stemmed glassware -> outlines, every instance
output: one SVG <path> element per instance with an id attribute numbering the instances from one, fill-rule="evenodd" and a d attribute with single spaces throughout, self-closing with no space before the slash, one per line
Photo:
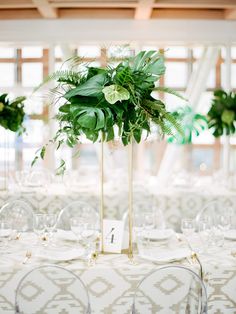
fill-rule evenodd
<path id="1" fill-rule="evenodd" d="M 57 219 L 57 215 L 55 214 L 35 214 L 34 217 L 33 225 L 34 233 L 37 235 L 38 239 L 37 244 L 41 243 L 42 240 L 44 235 L 47 235 L 46 240 L 48 236 L 48 242 L 46 243 L 45 241 L 45 244 L 52 244 L 52 239 L 53 233 L 56 227 Z"/>
<path id="2" fill-rule="evenodd" d="M 85 253 L 85 258 L 89 260 L 92 256 L 91 257 L 92 253 L 96 251 L 96 239 L 98 234 L 97 233 L 94 221 L 91 219 L 84 223 L 84 229 L 81 234 L 81 237 L 86 250 Z"/>
<path id="3" fill-rule="evenodd" d="M 77 239 L 78 243 L 79 243 L 82 238 L 82 233 L 84 229 L 84 224 L 85 222 L 83 218 L 79 217 L 72 217 L 70 220 L 71 231 L 74 233 Z"/>
<path id="4" fill-rule="evenodd" d="M 185 237 L 187 237 L 193 235 L 195 231 L 195 220 L 191 219 L 185 219 L 185 218 L 181 220 L 181 230 L 183 233 Z"/>
<path id="5" fill-rule="evenodd" d="M 42 240 L 43 236 L 45 233 L 45 223 L 44 214 L 36 214 L 34 215 L 33 226 L 34 232 L 37 236 L 37 244 L 40 244 Z"/>
<path id="6" fill-rule="evenodd" d="M 79 244 L 83 245 L 85 248 L 85 252 L 84 256 L 87 260 L 91 259 L 91 257 L 92 253 L 96 251 L 95 244 L 96 240 L 98 233 L 97 235 L 96 225 L 95 221 L 91 218 L 87 217 L 74 217 L 70 219 L 70 223 L 72 232 L 74 233 L 77 239 Z"/>
<path id="7" fill-rule="evenodd" d="M 48 243 L 51 243 L 52 245 L 53 235 L 53 234 L 55 230 L 57 222 L 57 215 L 55 214 L 45 214 L 44 218 L 45 230 L 48 237 Z"/>

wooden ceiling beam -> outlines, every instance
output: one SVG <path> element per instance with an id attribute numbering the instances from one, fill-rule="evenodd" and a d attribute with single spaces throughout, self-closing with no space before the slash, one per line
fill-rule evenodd
<path id="1" fill-rule="evenodd" d="M 0 20 L 5 20 L 22 19 L 41 19 L 42 17 L 38 11 L 37 9 L 1 9 L 0 12 Z"/>
<path id="2" fill-rule="evenodd" d="M 140 20 L 145 20 L 150 18 L 151 17 L 153 8 L 154 0 L 139 0 L 138 4 L 136 8 L 135 15 L 135 19 Z"/>
<path id="3" fill-rule="evenodd" d="M 236 20 L 236 9 L 226 9 L 225 12 L 225 19 L 230 20 Z"/>
<path id="4" fill-rule="evenodd" d="M 124 19 L 133 19 L 134 15 L 134 9 L 112 9 L 103 8 L 105 9 L 100 8 L 94 9 L 88 9 L 84 8 L 78 9 L 80 8 L 68 9 L 64 8 L 59 10 L 59 18 L 71 19 L 75 18 L 76 19 Z"/>
<path id="5" fill-rule="evenodd" d="M 48 0 L 32 0 L 35 5 L 42 16 L 44 18 L 57 18 L 58 16 L 57 9 L 54 8 L 50 5 Z"/>
<path id="6" fill-rule="evenodd" d="M 211 9 L 208 10 L 204 9 L 153 9 L 152 19 L 210 19 L 208 20 L 217 19 L 215 20 L 220 19 L 220 20 L 224 19 L 224 10 L 218 9 L 219 10 Z"/>
<path id="7" fill-rule="evenodd" d="M 234 0 L 183 0 L 156 0 L 154 4 L 153 5 L 154 8 L 190 8 L 199 8 L 214 9 L 235 8 L 236 8 L 236 1 Z"/>
<path id="8" fill-rule="evenodd" d="M 76 2 L 72 1 L 65 1 L 61 2 L 50 2 L 50 5 L 55 8 L 87 8 L 85 9 L 94 8 L 115 8 L 119 9 L 124 8 L 136 8 L 138 4 L 132 1 L 121 2 L 117 1 L 104 1 L 106 2 L 98 1 L 91 2 L 83 1 Z"/>

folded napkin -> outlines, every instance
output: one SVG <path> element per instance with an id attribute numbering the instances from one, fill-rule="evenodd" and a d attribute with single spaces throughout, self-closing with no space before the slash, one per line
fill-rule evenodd
<path id="1" fill-rule="evenodd" d="M 82 248 L 75 248 L 68 250 L 68 248 L 65 252 L 64 250 L 59 251 L 47 249 L 42 250 L 35 253 L 35 257 L 43 259 L 45 259 L 53 261 L 68 261 L 78 259 L 84 256 L 85 252 L 86 251 Z"/>
<path id="2" fill-rule="evenodd" d="M 179 261 L 185 258 L 190 256 L 191 254 L 190 250 L 186 248 L 179 248 L 175 249 L 167 250 L 153 249 L 150 254 L 146 254 L 145 252 L 140 253 L 139 256 L 142 258 L 155 262 L 162 263 L 166 263 L 170 262 Z"/>
<path id="3" fill-rule="evenodd" d="M 174 230 L 172 229 L 151 229 L 153 230 L 144 231 L 143 235 L 144 235 L 145 238 L 152 240 L 164 240 L 168 239 L 174 235 Z"/>

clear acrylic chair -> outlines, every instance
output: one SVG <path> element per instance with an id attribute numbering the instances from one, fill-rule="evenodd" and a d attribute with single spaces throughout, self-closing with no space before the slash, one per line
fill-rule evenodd
<path id="1" fill-rule="evenodd" d="M 13 230 L 17 230 L 19 232 L 32 231 L 33 229 L 34 212 L 32 206 L 28 203 L 24 201 L 20 200 L 12 200 L 14 201 L 10 201 L 2 206 L 0 210 L 0 219 L 5 220 L 10 222 Z"/>
<path id="2" fill-rule="evenodd" d="M 132 309 L 132 314 L 152 314 L 156 313 L 161 314 L 207 314 L 207 295 L 205 286 L 200 277 L 195 272 L 188 268 L 181 266 L 164 266 L 148 274 L 137 286 L 133 300 Z"/>
<path id="3" fill-rule="evenodd" d="M 74 217 L 82 217 L 89 220 L 93 219 L 98 230 L 99 226 L 99 216 L 96 210 L 91 206 L 84 202 L 76 201 L 75 201 L 63 208 L 59 214 L 58 218 L 57 227 L 58 229 L 69 230 L 70 228 L 70 219 Z"/>
<path id="4" fill-rule="evenodd" d="M 217 227 L 219 224 L 219 220 L 222 216 L 226 218 L 232 225 L 235 214 L 235 212 L 232 206 L 233 205 L 225 204 L 219 200 L 215 200 L 206 204 L 204 208 L 197 214 L 196 219 L 197 228 L 199 229 L 199 227 L 201 223 L 205 223 L 212 227 Z"/>
<path id="5" fill-rule="evenodd" d="M 89 295 L 86 287 L 80 278 L 71 271 L 60 266 L 54 265 L 45 265 L 37 267 L 25 274 L 23 278 L 20 281 L 16 289 L 15 298 L 15 314 L 56 314 L 60 313 L 67 314 L 91 314 Z"/>

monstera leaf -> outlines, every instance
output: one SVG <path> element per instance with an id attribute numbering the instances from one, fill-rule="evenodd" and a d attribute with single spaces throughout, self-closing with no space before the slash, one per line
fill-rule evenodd
<path id="1" fill-rule="evenodd" d="M 194 112 L 194 111 L 191 107 L 187 106 L 186 107 L 180 108 L 176 111 L 173 113 L 176 119 L 181 121 L 182 131 L 183 129 L 182 135 L 180 132 L 172 136 L 168 139 L 168 142 L 171 142 L 179 144 L 191 144 L 193 136 L 199 136 L 203 130 L 204 131 L 207 127 L 207 120 L 205 116 Z"/>
<path id="2" fill-rule="evenodd" d="M 90 97 L 96 97 L 102 94 L 102 90 L 106 82 L 106 74 L 104 73 L 101 74 L 98 74 L 90 78 L 84 83 L 66 93 L 64 96 L 67 99 L 69 99 L 74 96 L 78 95 Z"/>
<path id="3" fill-rule="evenodd" d="M 105 98 L 109 104 L 115 104 L 117 101 L 128 100 L 130 97 L 129 91 L 123 87 L 118 85 L 109 85 L 111 86 L 106 86 L 102 91 L 104 94 Z"/>

